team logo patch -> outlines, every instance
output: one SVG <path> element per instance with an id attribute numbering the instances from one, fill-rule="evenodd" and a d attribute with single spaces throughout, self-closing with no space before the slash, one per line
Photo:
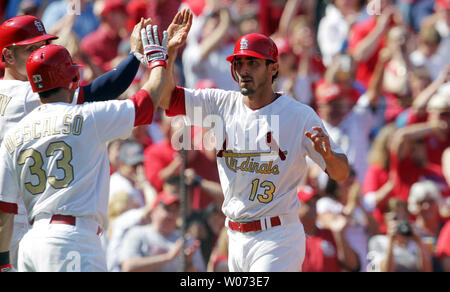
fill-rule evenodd
<path id="1" fill-rule="evenodd" d="M 41 83 L 43 80 L 41 75 L 33 75 L 33 82 L 36 83 Z"/>
<path id="2" fill-rule="evenodd" d="M 34 23 L 39 32 L 44 32 L 45 30 L 43 25 L 40 21 L 36 20 L 35 19 Z"/>
<path id="3" fill-rule="evenodd" d="M 242 39 L 240 43 L 240 50 L 247 50 L 248 48 L 248 40 L 244 39 Z"/>

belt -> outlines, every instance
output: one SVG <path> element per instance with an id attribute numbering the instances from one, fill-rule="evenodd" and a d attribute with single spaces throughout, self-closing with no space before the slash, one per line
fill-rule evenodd
<path id="1" fill-rule="evenodd" d="M 268 227 L 265 220 L 260 220 L 242 223 L 234 222 L 230 220 L 229 222 L 228 220 L 228 226 L 231 230 L 235 231 L 239 231 L 243 233 L 250 232 L 265 230 L 271 227 L 273 227 L 281 225 L 281 220 L 279 216 L 275 216 L 277 217 L 271 217 L 270 220 L 271 225 L 272 226 Z M 263 227 L 261 222 L 264 222 L 265 226 L 264 225 Z"/>
<path id="2" fill-rule="evenodd" d="M 73 216 L 67 215 L 63 215 L 55 214 L 57 215 L 53 215 L 50 219 L 49 224 L 63 224 L 67 225 L 76 226 L 76 224 L 77 218 Z M 97 235 L 99 235 L 102 233 L 102 229 L 99 225 L 97 231 Z"/>

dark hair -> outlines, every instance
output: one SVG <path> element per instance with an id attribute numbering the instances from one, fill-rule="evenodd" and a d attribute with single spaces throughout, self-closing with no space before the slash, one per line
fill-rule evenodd
<path id="1" fill-rule="evenodd" d="M 272 78 L 272 83 L 274 83 L 274 81 L 278 78 L 279 72 L 278 70 L 277 72 Z M 276 63 L 270 60 L 266 60 L 266 66 L 270 66 L 268 65 L 273 64 Z"/>
<path id="2" fill-rule="evenodd" d="M 43 99 L 45 99 L 51 97 L 51 96 L 56 94 L 58 91 L 62 89 L 63 88 L 53 88 L 55 89 L 50 89 L 50 90 L 38 93 L 40 98 Z"/>

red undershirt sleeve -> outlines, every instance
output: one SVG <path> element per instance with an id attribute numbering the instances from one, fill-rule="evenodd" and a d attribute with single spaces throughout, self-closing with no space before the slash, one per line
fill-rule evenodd
<path id="1" fill-rule="evenodd" d="M 172 96 L 170 102 L 169 109 L 165 111 L 167 116 L 174 117 L 172 116 L 182 115 L 186 115 L 185 98 L 185 93 L 184 88 L 180 87 L 176 87 L 172 94 Z"/>
<path id="2" fill-rule="evenodd" d="M 154 107 L 153 102 L 149 93 L 144 90 L 140 90 L 129 99 L 134 102 L 135 108 L 135 121 L 134 126 L 146 125 L 151 123 L 153 118 L 154 111 Z"/>
<path id="3" fill-rule="evenodd" d="M 83 104 L 84 104 L 85 99 L 84 96 L 84 91 L 83 87 L 80 87 L 79 94 L 78 93 L 77 103 L 78 105 Z"/>
<path id="4" fill-rule="evenodd" d="M 18 212 L 18 208 L 17 204 L 4 202 L 0 201 L 0 212 L 11 214 L 15 214 L 15 216 Z"/>

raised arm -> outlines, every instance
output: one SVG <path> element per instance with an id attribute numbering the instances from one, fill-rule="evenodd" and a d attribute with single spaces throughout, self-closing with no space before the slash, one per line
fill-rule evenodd
<path id="1" fill-rule="evenodd" d="M 163 34 L 164 36 L 162 41 L 159 40 L 157 26 L 148 25 L 147 27 L 142 29 L 140 33 L 143 41 L 144 51 L 144 59 L 151 72 L 147 80 L 140 91 L 139 91 L 129 99 L 134 103 L 135 109 L 135 121 L 134 126 L 150 124 L 152 120 L 153 115 L 156 110 L 162 94 L 166 78 L 166 71 L 168 55 L 167 50 L 167 45 L 168 35 L 165 30 Z"/>
<path id="2" fill-rule="evenodd" d="M 81 88 L 83 98 L 79 103 L 84 102 L 103 101 L 116 99 L 126 91 L 132 83 L 138 71 L 141 61 L 140 59 L 143 53 L 143 49 L 140 32 L 144 28 L 151 23 L 151 19 L 142 20 L 135 26 L 130 38 L 130 54 L 123 60 L 120 63 L 117 67 L 110 71 L 105 73 L 97 78 L 90 84 Z"/>
<path id="3" fill-rule="evenodd" d="M 174 73 L 174 64 L 177 57 L 177 53 L 179 48 L 184 45 L 192 24 L 193 16 L 192 12 L 187 9 L 177 13 L 168 29 L 168 34 L 169 38 L 168 43 L 168 48 L 169 58 L 167 62 L 166 82 L 159 105 L 162 109 L 169 109 L 171 98 L 176 86 L 175 78 Z"/>

